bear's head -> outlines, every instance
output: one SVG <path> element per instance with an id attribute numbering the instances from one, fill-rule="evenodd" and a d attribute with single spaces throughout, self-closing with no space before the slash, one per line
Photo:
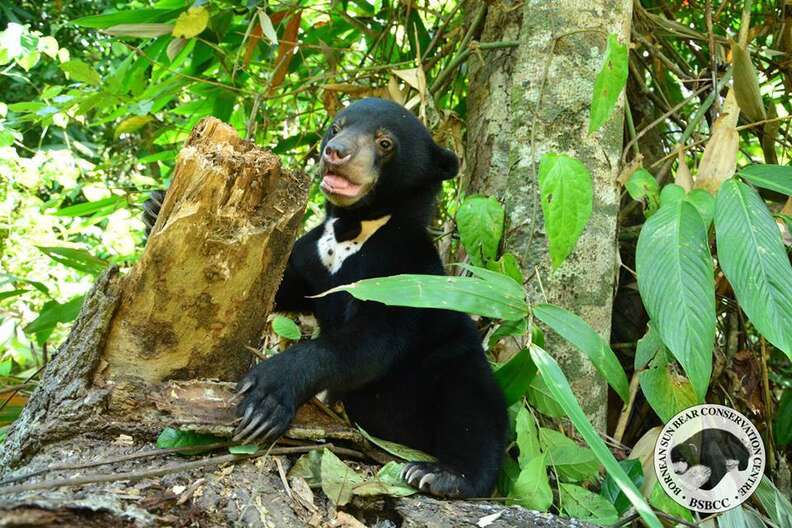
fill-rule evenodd
<path id="1" fill-rule="evenodd" d="M 321 146 L 320 174 L 322 178 L 321 188 L 327 199 L 335 208 L 354 211 L 388 211 L 390 207 L 421 197 L 433 197 L 443 180 L 452 178 L 457 174 L 459 165 L 457 156 L 451 151 L 436 144 L 426 127 L 410 112 L 399 104 L 376 98 L 367 98 L 354 103 L 337 114 L 324 136 Z"/>

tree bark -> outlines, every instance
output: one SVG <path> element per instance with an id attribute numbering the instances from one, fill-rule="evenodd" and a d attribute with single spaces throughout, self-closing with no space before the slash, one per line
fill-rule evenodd
<path id="1" fill-rule="evenodd" d="M 520 257 L 531 297 L 536 302 L 554 302 L 582 316 L 604 339 L 609 339 L 613 290 L 618 269 L 616 235 L 619 195 L 616 183 L 622 143 L 623 100 L 618 105 L 608 123 L 598 132 L 589 136 L 587 129 L 594 79 L 603 59 L 607 34 L 616 33 L 624 43 L 629 41 L 631 0 L 594 0 L 585 4 L 572 0 L 547 1 L 529 0 L 522 2 L 505 0 L 489 3 L 480 37 L 481 42 L 516 41 L 519 45 L 506 51 L 488 51 L 487 61 L 471 59 L 468 110 L 467 186 L 470 191 L 496 196 L 506 205 L 508 224 L 505 249 Z M 594 203 L 592 216 L 572 255 L 558 270 L 551 269 L 540 205 L 537 179 L 539 159 L 548 152 L 569 154 L 583 162 L 592 174 L 594 185 Z M 551 335 L 547 342 L 548 350 L 559 360 L 587 414 L 600 429 L 604 429 L 608 388 L 585 355 Z M 483 4 L 473 1 L 468 4 L 473 13 Z"/>

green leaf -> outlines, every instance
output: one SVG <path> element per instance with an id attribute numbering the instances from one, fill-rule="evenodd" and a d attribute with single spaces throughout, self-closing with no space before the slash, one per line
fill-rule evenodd
<path id="1" fill-rule="evenodd" d="M 596 132 L 609 118 L 626 83 L 628 76 L 628 46 L 620 43 L 617 34 L 609 34 L 603 65 L 596 77 L 594 87 L 588 133 Z"/>
<path id="2" fill-rule="evenodd" d="M 560 502 L 563 511 L 573 518 L 599 525 L 610 525 L 616 523 L 619 518 L 619 514 L 614 506 L 599 495 L 577 485 L 565 483 L 559 483 Z"/>
<path id="3" fill-rule="evenodd" d="M 277 314 L 272 321 L 272 329 L 278 336 L 295 341 L 301 339 L 301 332 L 299 327 L 292 319 Z"/>
<path id="4" fill-rule="evenodd" d="M 645 169 L 641 168 L 634 173 L 625 184 L 628 193 L 633 200 L 642 201 L 645 197 L 647 208 L 647 216 L 653 214 L 659 207 L 660 200 L 659 195 L 659 187 L 657 181 L 654 176 Z"/>
<path id="5" fill-rule="evenodd" d="M 100 15 L 96 15 L 78 18 L 72 21 L 73 24 L 83 27 L 99 29 L 102 29 L 121 24 L 132 24 L 154 22 L 160 21 L 167 18 L 174 13 L 174 10 L 168 9 L 140 9 L 129 11 L 122 11 Z"/>
<path id="6" fill-rule="evenodd" d="M 4 301 L 4 300 L 15 297 L 30 290 L 24 289 L 15 289 L 7 291 L 0 292 L 0 301 Z"/>
<path id="7" fill-rule="evenodd" d="M 669 497 L 658 481 L 654 484 L 649 497 L 649 503 L 658 510 L 678 518 L 691 522 L 696 522 L 690 511 Z"/>
<path id="8" fill-rule="evenodd" d="M 343 462 L 330 450 L 324 449 L 322 454 L 321 465 L 321 483 L 322 489 L 332 503 L 337 506 L 342 506 L 348 503 L 352 497 L 353 489 L 364 482 L 364 478 L 353 470 Z"/>
<path id="9" fill-rule="evenodd" d="M 694 189 L 686 195 L 685 200 L 695 207 L 702 219 L 706 229 L 709 229 L 714 217 L 715 205 L 715 200 L 709 192 L 703 189 Z"/>
<path id="10" fill-rule="evenodd" d="M 37 246 L 37 248 L 56 262 L 84 273 L 96 275 L 102 272 L 107 267 L 108 262 L 92 255 L 86 250 L 62 247 L 47 247 Z"/>
<path id="11" fill-rule="evenodd" d="M 505 212 L 503 207 L 494 197 L 476 196 L 468 196 L 459 208 L 456 215 L 456 221 L 461 241 L 473 264 L 480 266 L 485 262 L 496 259 L 499 244 L 503 233 Z"/>
<path id="12" fill-rule="evenodd" d="M 192 38 L 200 34 L 207 27 L 209 20 L 209 11 L 204 7 L 190 7 L 186 12 L 182 12 L 177 18 L 173 28 L 172 34 L 176 37 L 188 39 Z"/>
<path id="13" fill-rule="evenodd" d="M 527 331 L 528 327 L 528 323 L 527 319 L 518 319 L 520 320 L 509 321 L 505 321 L 496 328 L 490 336 L 488 340 L 488 348 L 491 348 L 497 344 L 503 338 L 507 337 L 524 335 Z"/>
<path id="14" fill-rule="evenodd" d="M 246 444 L 242 445 L 229 446 L 228 450 L 230 454 L 245 455 L 251 455 L 257 452 L 259 448 L 258 444 Z"/>
<path id="15" fill-rule="evenodd" d="M 538 431 L 533 417 L 528 409 L 521 405 L 515 421 L 515 425 L 517 440 L 516 440 L 519 451 L 519 465 L 522 469 L 527 466 L 528 462 L 541 455 L 541 451 L 539 442 Z"/>
<path id="16" fill-rule="evenodd" d="M 792 358 L 792 268 L 777 225 L 763 201 L 753 188 L 731 178 L 722 184 L 716 200 L 715 225 L 719 260 L 723 271 L 733 288 L 739 304 L 762 335 L 775 346 Z"/>
<path id="17" fill-rule="evenodd" d="M 62 304 L 55 301 L 50 301 L 44 304 L 37 318 L 24 327 L 24 331 L 29 334 L 36 334 L 39 343 L 43 343 L 49 336 L 52 331 L 58 323 L 67 323 L 72 321 L 76 318 L 80 311 L 84 296 L 79 295 Z"/>
<path id="18" fill-rule="evenodd" d="M 662 524 L 614 457 L 597 432 L 588 421 L 583 410 L 578 403 L 566 378 L 555 360 L 540 347 L 531 345 L 531 354 L 543 378 L 548 380 L 547 386 L 583 438 L 592 450 L 599 461 L 604 465 L 607 472 L 614 480 L 647 525 L 651 528 L 661 528 Z"/>
<path id="19" fill-rule="evenodd" d="M 618 359 L 606 341 L 599 336 L 582 318 L 558 306 L 547 304 L 542 304 L 534 307 L 533 315 L 546 324 L 567 341 L 586 354 L 597 370 L 625 403 L 629 398 L 629 384 L 625 373 Z"/>
<path id="20" fill-rule="evenodd" d="M 436 458 L 419 450 L 411 448 L 395 442 L 389 441 L 372 436 L 358 425 L 357 428 L 366 439 L 392 455 L 407 461 L 416 461 L 435 462 Z"/>
<path id="21" fill-rule="evenodd" d="M 580 446 L 574 441 L 558 431 L 541 427 L 539 434 L 540 440 L 547 457 L 548 465 L 553 465 L 561 480 L 576 482 L 588 480 L 597 475 L 601 466 L 591 450 Z"/>
<path id="22" fill-rule="evenodd" d="M 54 216 L 67 217 L 73 217 L 86 216 L 94 213 L 100 210 L 113 206 L 122 207 L 126 202 L 125 198 L 118 196 L 112 196 L 107 198 L 91 202 L 86 202 L 63 208 L 53 213 Z"/>
<path id="23" fill-rule="evenodd" d="M 503 274 L 511 278 L 519 284 L 523 284 L 524 280 L 518 258 L 514 255 L 510 253 L 506 253 L 496 260 L 491 260 L 486 262 L 486 269 Z"/>
<path id="24" fill-rule="evenodd" d="M 299 457 L 287 474 L 288 478 L 296 477 L 303 478 L 309 486 L 314 488 L 321 486 L 321 469 L 322 451 L 315 449 Z"/>
<path id="25" fill-rule="evenodd" d="M 509 499 L 509 503 L 518 504 L 526 508 L 543 512 L 548 510 L 552 504 L 553 500 L 553 494 L 549 482 L 544 461 L 545 456 L 539 456 L 530 460 L 525 467 L 521 469 L 519 474 L 510 491 Z"/>
<path id="26" fill-rule="evenodd" d="M 521 297 L 515 297 L 501 289 L 496 282 L 470 277 L 463 277 L 428 275 L 397 275 L 362 280 L 330 289 L 314 297 L 321 297 L 344 290 L 359 300 L 371 300 L 391 305 L 425 308 L 436 308 L 460 311 L 489 317 L 509 320 L 520 319 L 527 315 L 528 307 L 522 296 L 522 288 L 520 287 Z M 493 272 L 488 272 L 508 280 L 509 278 Z"/>
<path id="27" fill-rule="evenodd" d="M 788 195 L 792 195 L 792 166 L 783 165 L 761 164 L 753 164 L 738 170 L 738 174 L 755 185 L 759 187 L 771 190 Z"/>
<path id="28" fill-rule="evenodd" d="M 714 272 L 704 222 L 694 206 L 684 200 L 667 201 L 644 225 L 640 234 L 636 251 L 636 265 L 639 290 L 642 300 L 664 343 L 680 363 L 690 379 L 700 400 L 704 400 L 712 369 L 712 354 L 716 325 Z"/>
<path id="29" fill-rule="evenodd" d="M 792 389 L 786 389 L 783 394 L 776 409 L 773 424 L 773 434 L 777 446 L 782 447 L 792 443 Z"/>
<path id="30" fill-rule="evenodd" d="M 557 268 L 572 252 L 587 223 L 592 211 L 593 192 L 591 175 L 580 161 L 562 154 L 545 154 L 541 161 L 539 171 L 539 183 L 544 221 L 552 264 Z"/>
<path id="31" fill-rule="evenodd" d="M 392 461 L 384 465 L 378 472 L 375 478 L 367 481 L 355 487 L 352 491 L 354 495 L 369 496 L 382 495 L 386 495 L 394 497 L 403 497 L 413 495 L 419 491 L 405 483 L 401 478 L 401 474 L 404 464 Z"/>
<path id="32" fill-rule="evenodd" d="M 553 418 L 558 418 L 564 416 L 564 412 L 562 408 L 555 399 L 542 376 L 537 373 L 532 377 L 527 394 L 527 398 L 531 406 L 544 415 Z"/>
<path id="33" fill-rule="evenodd" d="M 122 134 L 129 133 L 133 133 L 139 130 L 155 119 L 151 116 L 147 115 L 141 116 L 132 116 L 123 120 L 115 127 L 114 134 L 115 139 L 119 138 Z"/>
<path id="34" fill-rule="evenodd" d="M 616 509 L 620 516 L 631 506 L 626 497 L 618 487 L 610 475 L 606 475 L 605 479 L 601 482 L 600 495 L 613 505 Z M 619 461 L 619 464 L 624 470 L 634 485 L 639 489 L 643 486 L 644 476 L 641 461 L 637 459 L 626 459 Z"/>
<path id="35" fill-rule="evenodd" d="M 639 371 L 649 364 L 649 363 L 664 346 L 660 337 L 654 328 L 653 324 L 650 323 L 646 333 L 637 343 L 636 352 L 634 360 L 634 370 Z"/>
<path id="36" fill-rule="evenodd" d="M 667 422 L 681 411 L 699 402 L 692 384 L 684 377 L 674 372 L 666 357 L 665 352 L 661 349 L 653 361 L 650 368 L 640 373 L 639 378 L 640 385 L 647 401 L 663 422 Z"/>
<path id="37" fill-rule="evenodd" d="M 172 427 L 166 427 L 159 435 L 156 441 L 156 446 L 161 449 L 178 448 L 190 448 L 204 446 L 222 442 L 222 439 L 212 435 L 180 430 Z M 203 453 L 209 451 L 206 449 L 189 449 L 179 453 L 193 455 Z"/>
<path id="38" fill-rule="evenodd" d="M 137 23 L 135 24 L 121 24 L 112 26 L 105 29 L 105 33 L 114 36 L 125 36 L 141 38 L 154 38 L 169 34 L 173 31 L 173 25 L 160 23 Z"/>
<path id="39" fill-rule="evenodd" d="M 755 496 L 758 500 L 768 516 L 778 528 L 792 528 L 792 504 L 788 498 L 784 496 L 767 476 L 762 476 L 760 483 L 755 492 Z"/>
<path id="40" fill-rule="evenodd" d="M 528 349 L 523 349 L 514 356 L 507 362 L 493 372 L 497 382 L 504 394 L 505 399 L 508 406 L 520 400 L 526 393 L 529 389 L 536 373 L 536 368 L 531 358 Z"/>
<path id="41" fill-rule="evenodd" d="M 69 75 L 69 78 L 74 81 L 83 82 L 92 85 L 98 85 L 101 83 L 101 79 L 97 72 L 90 66 L 86 63 L 78 59 L 74 59 L 60 64 L 60 68 Z"/>

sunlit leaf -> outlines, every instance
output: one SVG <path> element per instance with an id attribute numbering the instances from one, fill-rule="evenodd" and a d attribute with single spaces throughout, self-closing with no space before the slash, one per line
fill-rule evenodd
<path id="1" fill-rule="evenodd" d="M 595 80 L 589 125 L 589 133 L 595 132 L 608 120 L 626 83 L 628 75 L 628 46 L 620 43 L 617 34 L 610 34 L 607 41 L 604 62 Z"/>
<path id="2" fill-rule="evenodd" d="M 664 343 L 686 371 L 701 401 L 706 393 L 712 368 L 712 356 L 716 325 L 714 273 L 707 234 L 703 220 L 693 205 L 684 200 L 664 201 L 662 207 L 643 225 L 636 250 L 636 267 L 641 298 Z"/>
<path id="3" fill-rule="evenodd" d="M 292 340 L 299 340 L 301 336 L 301 332 L 299 326 L 291 319 L 287 317 L 279 315 L 276 315 L 272 321 L 272 327 L 274 332 L 281 337 L 283 337 Z"/>
<path id="4" fill-rule="evenodd" d="M 97 72 L 88 64 L 78 59 L 74 59 L 60 64 L 61 69 L 67 74 L 72 81 L 84 82 L 93 85 L 100 85 L 101 79 Z"/>
<path id="5" fill-rule="evenodd" d="M 456 221 L 461 241 L 467 252 L 473 264 L 480 266 L 486 261 L 495 259 L 500 241 L 503 234 L 505 212 L 503 207 L 494 197 L 468 196 L 459 208 L 456 215 Z"/>
<path id="6" fill-rule="evenodd" d="M 540 347 L 532 344 L 531 351 L 532 357 L 543 377 L 549 380 L 547 386 L 583 438 L 592 450 L 599 461 L 604 465 L 607 472 L 614 480 L 647 525 L 651 528 L 661 528 L 662 524 L 618 462 L 588 420 L 583 410 L 578 403 L 566 378 L 555 360 Z"/>
<path id="7" fill-rule="evenodd" d="M 541 197 L 541 205 L 544 216 L 545 231 L 547 235 L 551 260 L 554 268 L 560 266 L 567 257 L 572 252 L 592 213 L 593 188 L 591 175 L 581 162 L 566 155 L 547 154 L 542 158 L 539 170 L 539 182 Z"/>
<path id="8" fill-rule="evenodd" d="M 716 200 L 715 225 L 719 260 L 723 271 L 733 288 L 740 305 L 751 321 L 765 338 L 792 358 L 792 268 L 775 221 L 757 192 L 748 185 L 733 179 L 723 184 Z"/>
<path id="9" fill-rule="evenodd" d="M 207 27 L 209 20 L 209 11 L 204 7 L 201 6 L 197 7 L 191 7 L 186 11 L 181 13 L 176 20 L 172 32 L 173 36 L 188 39 L 192 38 L 200 34 Z"/>
<path id="10" fill-rule="evenodd" d="M 546 324 L 567 341 L 586 354 L 596 369 L 621 398 L 625 402 L 629 399 L 629 385 L 626 374 L 619 361 L 607 342 L 603 339 L 580 317 L 558 306 L 547 304 L 541 304 L 533 308 L 533 315 Z"/>

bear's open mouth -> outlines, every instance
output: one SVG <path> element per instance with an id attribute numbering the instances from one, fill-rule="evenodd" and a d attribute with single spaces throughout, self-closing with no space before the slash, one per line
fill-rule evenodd
<path id="1" fill-rule="evenodd" d="M 356 197 L 360 192 L 362 185 L 354 183 L 342 174 L 330 170 L 326 171 L 321 183 L 322 189 L 330 193 L 346 197 Z"/>

